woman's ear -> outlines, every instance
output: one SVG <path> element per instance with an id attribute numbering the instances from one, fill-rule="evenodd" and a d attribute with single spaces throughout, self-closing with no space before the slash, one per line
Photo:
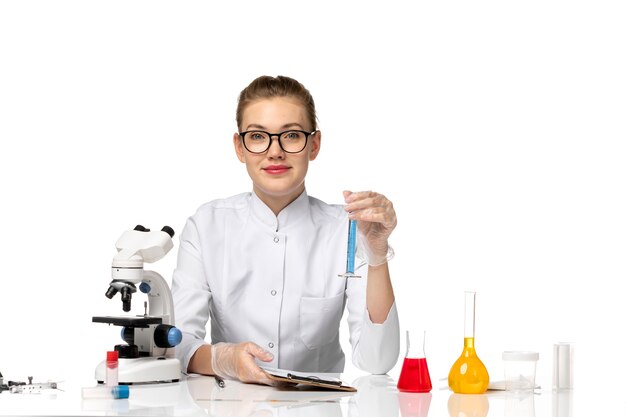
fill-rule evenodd
<path id="1" fill-rule="evenodd" d="M 312 144 L 309 155 L 309 160 L 312 161 L 318 156 L 320 150 L 321 144 L 321 137 L 322 139 L 321 131 L 317 130 L 315 133 L 310 136 L 310 139 Z"/>
<path id="2" fill-rule="evenodd" d="M 244 150 L 242 142 L 238 133 L 234 133 L 233 140 L 235 151 L 240 162 L 245 163 L 244 152 Z"/>

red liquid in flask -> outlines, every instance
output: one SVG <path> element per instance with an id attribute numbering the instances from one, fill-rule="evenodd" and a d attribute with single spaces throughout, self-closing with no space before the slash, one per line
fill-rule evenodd
<path id="1" fill-rule="evenodd" d="M 401 372 L 397 386 L 398 390 L 404 392 L 413 392 L 424 393 L 432 391 L 432 385 L 427 365 L 426 358 L 410 358 L 406 357 L 404 360 Z"/>

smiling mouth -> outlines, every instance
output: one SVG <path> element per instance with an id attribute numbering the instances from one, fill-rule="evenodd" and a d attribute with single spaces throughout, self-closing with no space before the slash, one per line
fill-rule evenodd
<path id="1" fill-rule="evenodd" d="M 264 171 L 270 174 L 280 174 L 288 171 L 290 168 L 286 166 L 270 166 L 263 168 Z"/>

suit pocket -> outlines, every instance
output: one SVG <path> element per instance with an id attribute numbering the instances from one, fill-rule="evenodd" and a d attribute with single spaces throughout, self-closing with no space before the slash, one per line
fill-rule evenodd
<path id="1" fill-rule="evenodd" d="M 333 341 L 338 335 L 340 322 L 342 315 L 344 304 L 344 293 L 331 297 L 302 297 L 300 307 L 300 336 L 305 345 L 310 349 L 315 349 L 325 345 Z"/>

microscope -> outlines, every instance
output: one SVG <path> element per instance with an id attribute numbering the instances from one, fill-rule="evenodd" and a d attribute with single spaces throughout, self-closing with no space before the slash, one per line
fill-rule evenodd
<path id="1" fill-rule="evenodd" d="M 124 312 L 130 312 L 131 306 L 132 294 L 137 292 L 137 284 L 141 292 L 147 294 L 148 301 L 144 303 L 144 314 L 139 316 L 92 316 L 93 322 L 122 326 L 121 336 L 125 343 L 115 345 L 119 360 L 118 380 L 120 384 L 167 382 L 175 382 L 180 379 L 181 371 L 180 361 L 174 357 L 174 347 L 180 343 L 182 336 L 181 331 L 174 326 L 174 309 L 172 296 L 167 282 L 156 272 L 143 269 L 144 262 L 151 263 L 163 258 L 173 246 L 172 238 L 174 234 L 172 227 L 164 226 L 161 231 L 152 231 L 138 224 L 134 229 L 124 232 L 116 243 L 117 252 L 112 262 L 112 280 L 105 295 L 110 299 L 120 292 Z M 95 373 L 96 380 L 100 383 L 105 382 L 106 366 L 106 359 L 97 366 Z"/>

